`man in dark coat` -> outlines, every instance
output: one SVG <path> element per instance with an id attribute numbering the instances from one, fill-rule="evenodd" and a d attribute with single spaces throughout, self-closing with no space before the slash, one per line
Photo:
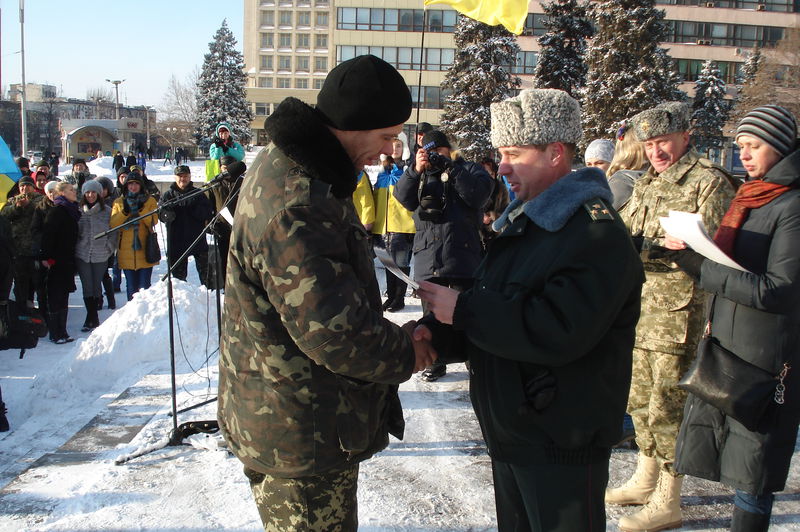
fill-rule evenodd
<path id="1" fill-rule="evenodd" d="M 421 282 L 418 292 L 439 321 L 417 327 L 417 339 L 433 337 L 435 347 L 449 344 L 438 339 L 451 333 L 453 355 L 466 351 L 470 364 L 470 394 L 492 461 L 499 531 L 529 530 L 598 532 L 606 530 L 604 498 L 611 448 L 620 439 L 630 379 L 635 326 L 639 315 L 643 269 L 625 226 L 611 206 L 611 193 L 603 172 L 592 167 L 571 172 L 575 146 L 581 135 L 580 104 L 563 91 L 551 89 L 532 89 L 492 106 L 492 142 L 502 155 L 499 172 L 507 177 L 517 197 L 494 224 L 499 232 L 477 272 L 474 286 L 462 293 L 430 282 Z"/>
<path id="2" fill-rule="evenodd" d="M 35 209 L 43 197 L 35 191 L 35 183 L 30 176 L 24 176 L 17 183 L 20 192 L 7 203 L 0 212 L 11 224 L 12 236 L 16 249 L 16 254 L 14 266 L 14 295 L 20 312 L 24 312 L 29 308 L 33 308 L 34 282 L 34 258 L 31 252 L 32 244 L 34 240 L 31 230 Z"/>
<path id="3" fill-rule="evenodd" d="M 190 253 L 178 264 L 177 260 L 190 248 L 214 214 L 211 203 L 205 194 L 198 192 L 191 180 L 191 173 L 189 167 L 184 165 L 180 165 L 175 168 L 175 181 L 163 195 L 160 201 L 164 204 L 177 200 L 179 202 L 163 210 L 161 217 L 167 222 L 168 244 L 168 257 L 173 277 L 185 281 L 187 276 L 188 256 L 193 256 L 200 280 L 203 285 L 207 285 L 208 261 L 208 246 L 204 234 L 191 249 Z M 192 197 L 187 199 L 180 198 L 193 193 Z"/>
<path id="4" fill-rule="evenodd" d="M 232 451 L 243 463 L 266 530 L 330 530 L 353 531 L 357 528 L 357 480 L 359 464 L 387 446 L 390 433 L 402 439 L 404 425 L 397 387 L 434 358 L 426 342 L 413 342 L 407 332 L 383 317 L 369 236 L 357 217 L 352 200 L 359 170 L 392 150 L 391 145 L 411 111 L 411 97 L 405 81 L 392 66 L 375 56 L 360 56 L 342 63 L 328 74 L 314 108 L 292 97 L 285 99 L 265 123 L 272 144 L 259 153 L 243 183 L 235 217 L 229 255 L 222 340 L 220 348 L 219 425 Z"/>
<path id="5" fill-rule="evenodd" d="M 492 177 L 479 165 L 459 158 L 451 160 L 451 145 L 442 131 L 431 130 L 424 135 L 421 141 L 428 149 L 419 148 L 416 152 L 414 164 L 408 166 L 394 189 L 393 195 L 404 207 L 412 212 L 416 231 L 413 248 L 415 280 L 429 280 L 438 284 L 461 290 L 471 286 L 474 273 L 482 257 L 482 247 L 480 235 L 484 207 L 488 202 L 494 186 Z M 435 381 L 445 374 L 446 366 L 442 363 L 435 363 L 423 372 L 422 377 L 429 381 Z M 429 162 L 429 150 L 434 156 L 435 165 Z"/>

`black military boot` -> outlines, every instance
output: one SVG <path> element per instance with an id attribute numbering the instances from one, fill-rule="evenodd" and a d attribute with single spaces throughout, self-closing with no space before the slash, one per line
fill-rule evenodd
<path id="1" fill-rule="evenodd" d="M 407 287 L 407 283 L 396 277 L 395 282 L 394 300 L 388 308 L 388 312 L 396 312 L 402 310 L 405 306 L 405 295 Z M 409 273 L 411 268 L 400 268 L 407 276 Z"/>
<path id="2" fill-rule="evenodd" d="M 759 514 L 748 512 L 735 505 L 731 523 L 731 532 L 765 532 L 769 529 L 770 515 Z"/>
<path id="3" fill-rule="evenodd" d="M 61 344 L 72 342 L 76 340 L 70 336 L 66 329 L 68 314 L 68 309 L 59 310 L 58 313 L 59 339 L 55 342 Z"/>

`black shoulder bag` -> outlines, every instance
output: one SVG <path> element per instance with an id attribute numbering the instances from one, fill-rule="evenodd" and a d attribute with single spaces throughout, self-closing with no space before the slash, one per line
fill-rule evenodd
<path id="1" fill-rule="evenodd" d="M 713 297 L 704 335 L 699 343 L 695 360 L 689 370 L 678 383 L 678 387 L 691 393 L 740 423 L 749 430 L 756 432 L 771 402 L 777 405 L 784 405 L 784 379 L 792 367 L 786 362 L 780 372 L 776 375 L 746 361 L 720 345 L 717 339 L 710 335 L 716 297 Z"/>

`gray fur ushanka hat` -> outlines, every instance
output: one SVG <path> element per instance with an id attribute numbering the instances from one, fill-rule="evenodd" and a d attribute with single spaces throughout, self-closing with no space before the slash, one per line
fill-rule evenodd
<path id="1" fill-rule="evenodd" d="M 641 112 L 631 118 L 631 129 L 636 139 L 641 142 L 654 137 L 679 132 L 687 131 L 691 128 L 690 121 L 690 109 L 688 104 L 681 102 L 665 102 L 653 108 Z"/>
<path id="2" fill-rule="evenodd" d="M 582 135 L 580 105 L 576 100 L 563 91 L 555 89 L 525 89 L 519 95 L 491 105 L 491 140 L 494 147 L 534 145 L 544 145 L 554 142 L 577 143 Z"/>

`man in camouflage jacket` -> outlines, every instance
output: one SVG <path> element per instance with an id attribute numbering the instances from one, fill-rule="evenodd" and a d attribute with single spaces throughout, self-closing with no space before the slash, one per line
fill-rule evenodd
<path id="1" fill-rule="evenodd" d="M 682 418 L 685 395 L 676 385 L 691 363 L 703 329 L 705 293 L 673 263 L 660 257 L 665 235 L 658 219 L 673 210 L 700 214 L 707 231 L 713 236 L 735 193 L 735 187 L 731 178 L 722 168 L 699 156 L 689 143 L 689 109 L 685 103 L 669 102 L 640 113 L 632 118 L 632 130 L 637 139 L 643 143 L 652 167 L 636 182 L 631 198 L 620 213 L 641 252 L 646 274 L 642 295 L 641 317 L 637 326 L 628 410 L 633 419 L 640 454 L 636 473 L 623 487 L 607 490 L 606 502 L 621 504 L 647 504 L 641 511 L 620 520 L 621 530 L 659 530 L 680 524 L 680 487 L 682 478 L 674 470 L 675 443 Z"/>
<path id="2" fill-rule="evenodd" d="M 28 308 L 33 306 L 34 284 L 34 259 L 32 249 L 32 243 L 35 239 L 31 228 L 34 212 L 42 197 L 35 189 L 35 181 L 29 176 L 24 176 L 18 181 L 19 194 L 10 199 L 0 212 L 10 223 L 12 236 L 16 251 L 14 265 L 14 295 L 19 309 L 23 312 Z"/>
<path id="3" fill-rule="evenodd" d="M 432 355 L 423 354 L 422 342 L 412 342 L 408 333 L 382 317 L 380 295 L 374 271 L 369 236 L 355 213 L 352 197 L 359 169 L 391 150 L 391 144 L 411 112 L 410 94 L 401 76 L 390 65 L 373 56 L 361 56 L 341 64 L 329 73 L 315 109 L 292 97 L 283 101 L 265 123 L 272 142 L 256 159 L 243 184 L 234 221 L 229 253 L 219 379 L 219 424 L 231 449 L 244 464 L 266 530 L 355 530 L 357 526 L 356 488 L 359 463 L 387 446 L 389 433 L 401 439 L 404 427 L 397 386 L 433 360 Z"/>

